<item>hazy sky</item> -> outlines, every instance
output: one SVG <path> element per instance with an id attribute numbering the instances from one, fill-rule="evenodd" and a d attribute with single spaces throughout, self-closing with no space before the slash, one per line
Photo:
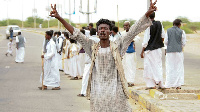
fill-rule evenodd
<path id="1" fill-rule="evenodd" d="M 105 18 L 117 21 L 117 3 L 119 6 L 119 20 L 127 18 L 137 20 L 143 15 L 144 15 L 147 9 L 147 0 L 97 0 L 97 13 L 91 15 L 90 18 L 90 22 L 95 22 L 99 20 L 101 18 Z M 156 14 L 156 20 L 165 21 L 165 20 L 172 21 L 177 17 L 179 16 L 183 16 L 187 17 L 192 21 L 200 21 L 200 1 L 198 0 L 158 0 L 157 4 L 158 10 Z M 32 16 L 32 10 L 34 7 L 34 0 L 0 0 L 0 20 L 6 19 L 7 17 L 7 10 L 8 12 L 8 17 L 11 19 L 18 19 L 22 20 L 22 9 L 23 11 L 23 19 L 24 21 L 27 17 Z M 69 16 L 65 14 L 65 12 L 69 12 L 69 0 L 39 0 L 35 0 L 35 7 L 37 10 L 37 15 L 42 18 L 46 19 L 48 15 L 48 12 L 46 11 L 46 7 L 51 4 L 61 4 L 60 7 L 62 4 L 62 15 L 61 12 L 61 7 L 59 13 L 65 18 L 69 18 Z M 79 14 L 79 10 L 80 0 L 75 0 L 75 10 L 76 14 L 71 16 L 72 21 L 76 23 L 83 22 L 87 22 L 87 16 L 80 13 Z M 94 7 L 94 0 L 90 0 L 90 11 L 93 11 Z M 86 11 L 86 1 L 88 0 L 82 0 L 83 2 L 83 11 Z M 73 7 L 74 0 L 71 0 L 71 13 L 73 10 L 74 5 Z"/>

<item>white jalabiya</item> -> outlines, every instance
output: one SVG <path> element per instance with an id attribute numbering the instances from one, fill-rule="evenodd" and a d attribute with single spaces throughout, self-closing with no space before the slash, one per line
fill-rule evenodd
<path id="1" fill-rule="evenodd" d="M 136 67 L 137 64 L 136 59 L 136 52 L 132 52 L 134 53 L 125 53 L 125 56 L 124 54 L 122 62 L 123 66 L 125 75 L 125 77 L 128 83 L 134 83 L 135 81 Z M 137 36 L 133 39 L 134 41 L 135 42 L 136 42 L 140 40 L 140 38 L 141 37 Z M 124 36 L 128 33 L 126 31 L 122 31 L 124 32 L 121 32 L 122 36 Z"/>
<path id="2" fill-rule="evenodd" d="M 57 54 L 56 45 L 54 41 L 52 40 L 54 39 L 49 39 L 51 40 L 47 43 L 46 50 L 47 48 L 47 53 L 44 54 L 44 77 L 43 84 L 46 86 L 59 87 L 60 85 L 60 75 L 58 67 L 58 60 L 56 56 Z M 42 84 L 42 75 L 41 73 L 40 81 Z"/>
<path id="3" fill-rule="evenodd" d="M 87 86 L 88 84 L 89 72 L 91 65 L 91 59 L 86 53 L 85 58 L 85 64 L 83 76 L 82 83 L 81 95 L 82 94 L 86 95 Z M 101 40 L 95 35 L 93 35 L 88 38 L 95 41 L 95 43 L 97 43 Z"/>
<path id="4" fill-rule="evenodd" d="M 136 63 L 137 65 L 136 60 L 136 52 L 132 53 L 125 53 L 125 54 L 122 61 L 123 66 L 126 80 L 128 81 L 126 82 L 133 83 L 135 82 L 136 66 Z"/>
<path id="5" fill-rule="evenodd" d="M 67 60 L 68 53 L 68 49 L 70 45 L 71 44 L 69 40 L 66 40 L 66 45 L 64 47 L 65 52 L 64 59 L 64 70 L 65 74 L 70 74 L 70 69 L 69 71 L 70 62 L 68 58 Z"/>
<path id="6" fill-rule="evenodd" d="M 183 52 L 173 52 L 171 53 L 166 53 L 166 79 L 165 86 L 166 88 L 177 87 L 181 87 L 179 86 L 184 85 L 184 57 Z M 186 43 L 186 35 L 184 31 L 183 30 L 182 39 L 182 47 L 184 47 Z M 165 38 L 164 42 L 167 47 L 168 44 L 168 36 L 167 32 Z"/>
<path id="7" fill-rule="evenodd" d="M 163 88 L 164 87 L 163 82 L 163 78 L 162 61 L 162 48 L 157 48 L 159 49 L 152 50 L 148 50 L 144 52 L 144 67 L 143 76 L 146 83 L 146 86 L 149 87 L 155 87 L 157 83 L 158 85 L 159 83 L 159 86 Z M 150 38 L 150 27 L 148 27 L 145 31 L 144 37 L 142 45 L 142 47 L 146 48 L 148 44 L 148 42 Z M 165 36 L 165 32 L 163 26 L 162 27 L 162 31 L 161 35 L 163 39 Z"/>
<path id="8" fill-rule="evenodd" d="M 24 62 L 25 51 L 25 47 L 21 47 L 17 49 L 16 47 L 16 55 L 15 62 Z M 16 38 L 16 43 L 19 43 L 19 40 L 17 35 Z M 26 40 L 24 36 L 24 43 L 26 43 Z"/>
<path id="9" fill-rule="evenodd" d="M 13 43 L 11 42 L 10 42 L 7 44 L 8 48 L 7 53 L 12 54 L 12 47 Z"/>
<path id="10" fill-rule="evenodd" d="M 57 51 L 60 51 L 62 46 L 63 40 L 64 39 L 60 36 L 59 36 L 56 41 L 56 45 Z M 58 63 L 58 67 L 61 71 L 62 69 L 62 51 L 61 53 L 57 53 Z M 59 44 L 58 42 L 59 39 Z"/>
<path id="11" fill-rule="evenodd" d="M 118 32 L 115 36 L 114 34 L 114 38 L 113 36 L 110 36 L 109 40 L 114 42 L 115 41 L 119 39 L 120 37 L 121 39 L 121 36 Z"/>
<path id="12" fill-rule="evenodd" d="M 91 65 L 91 61 L 90 57 L 86 54 L 85 55 L 85 63 L 83 75 L 82 84 L 81 94 L 87 95 L 86 94 L 86 93 L 88 82 L 89 74 Z"/>
<path id="13" fill-rule="evenodd" d="M 72 43 L 69 48 L 69 53 L 70 51 L 69 55 L 70 59 L 70 68 L 69 66 L 70 70 L 70 74 L 72 77 L 76 77 L 78 74 L 78 69 L 77 65 L 78 61 L 77 63 L 79 49 L 78 45 L 74 43 Z"/>

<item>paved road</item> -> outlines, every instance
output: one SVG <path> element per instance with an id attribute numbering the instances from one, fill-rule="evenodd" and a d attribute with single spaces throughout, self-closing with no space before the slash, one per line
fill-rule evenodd
<path id="1" fill-rule="evenodd" d="M 54 91 L 50 89 L 45 91 L 38 90 L 37 86 L 42 86 L 39 82 L 39 77 L 41 73 L 41 59 L 40 57 L 41 53 L 42 43 L 44 36 L 28 32 L 22 32 L 27 39 L 25 60 L 24 64 L 15 63 L 14 59 L 15 53 L 15 49 L 12 57 L 6 57 L 5 54 L 6 53 L 8 40 L 7 41 L 3 35 L 3 39 L 0 43 L 0 92 L 0 112 L 57 112 L 55 111 L 62 112 L 89 112 L 89 101 L 84 98 L 77 97 L 76 95 L 80 92 L 81 84 L 81 80 L 76 81 L 72 81 L 63 73 L 61 73 L 61 91 Z M 4 34 L 5 34 L 5 30 L 0 29 L 0 34 Z"/>

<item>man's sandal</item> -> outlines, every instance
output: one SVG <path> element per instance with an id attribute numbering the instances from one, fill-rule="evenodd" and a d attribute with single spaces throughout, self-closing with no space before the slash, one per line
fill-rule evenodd
<path id="1" fill-rule="evenodd" d="M 52 88 L 52 90 L 60 90 L 62 88 L 58 87 L 54 87 L 56 88 Z"/>
<path id="2" fill-rule="evenodd" d="M 176 87 L 177 90 L 182 88 L 180 87 Z"/>
<path id="3" fill-rule="evenodd" d="M 81 97 L 85 97 L 84 94 L 79 94 L 76 96 Z"/>
<path id="4" fill-rule="evenodd" d="M 45 85 L 44 90 L 47 90 L 47 86 L 46 87 Z M 42 87 L 37 87 L 41 90 L 42 90 Z"/>
<path id="5" fill-rule="evenodd" d="M 156 89 L 156 87 L 148 87 L 144 90 L 155 89 Z"/>
<path id="6" fill-rule="evenodd" d="M 128 87 L 131 87 L 135 85 L 132 83 L 128 83 Z"/>
<path id="7" fill-rule="evenodd" d="M 71 78 L 69 79 L 71 80 L 78 80 L 78 77 L 73 77 Z"/>

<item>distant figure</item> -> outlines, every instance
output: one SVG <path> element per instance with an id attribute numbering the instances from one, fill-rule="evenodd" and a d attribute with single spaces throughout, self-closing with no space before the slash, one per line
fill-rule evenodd
<path id="1" fill-rule="evenodd" d="M 63 71 L 62 64 L 62 56 L 63 44 L 63 40 L 64 40 L 62 36 L 61 37 L 61 32 L 59 32 L 61 31 L 57 32 L 57 38 L 56 42 L 57 52 L 58 56 L 57 54 L 58 62 L 58 67 L 60 71 Z"/>
<path id="2" fill-rule="evenodd" d="M 48 42 L 46 46 L 47 51 L 43 56 L 42 54 L 41 58 L 44 58 L 44 77 L 43 82 L 44 88 L 46 91 L 47 87 L 48 86 L 54 87 L 51 89 L 53 90 L 60 90 L 60 75 L 59 71 L 58 66 L 57 54 L 56 45 L 52 38 L 52 32 L 50 31 L 46 31 L 45 37 L 48 41 Z M 42 84 L 42 73 L 40 77 L 40 81 Z M 41 90 L 42 90 L 42 87 L 37 87 Z"/>
<path id="3" fill-rule="evenodd" d="M 181 89 L 181 85 L 185 84 L 184 83 L 184 62 L 183 47 L 185 46 L 186 42 L 186 36 L 184 31 L 180 29 L 182 20 L 178 19 L 175 19 L 173 23 L 173 27 L 168 29 L 165 37 L 164 42 L 167 47 L 166 54 L 166 77 L 165 88 L 169 88 L 174 87 L 177 89 Z"/>
<path id="4" fill-rule="evenodd" d="M 15 61 L 16 63 L 21 62 L 23 63 L 24 62 L 25 50 L 25 45 L 26 41 L 25 37 L 22 36 L 20 31 L 19 33 L 18 31 L 18 36 L 16 36 L 16 57 Z"/>
<path id="5" fill-rule="evenodd" d="M 7 54 L 10 54 L 10 56 L 14 56 L 12 54 L 12 48 L 13 42 L 12 44 L 12 40 L 11 38 L 9 43 L 8 41 L 8 45 L 7 43 L 8 47 L 8 49 L 6 54 L 5 54 L 7 57 Z"/>
<path id="6" fill-rule="evenodd" d="M 10 38 L 13 39 L 13 28 L 11 26 L 9 30 L 10 34 Z"/>
<path id="7" fill-rule="evenodd" d="M 39 24 L 39 28 L 42 28 L 42 24 Z"/>
<path id="8" fill-rule="evenodd" d="M 75 40 L 71 39 L 70 38 L 70 43 L 71 43 L 69 47 L 68 48 L 68 57 L 70 60 L 70 76 L 71 76 L 70 80 L 78 80 L 78 75 L 77 77 L 78 73 L 78 69 L 77 64 L 78 54 L 80 49 L 78 45 L 77 45 Z"/>
<path id="9" fill-rule="evenodd" d="M 112 33 L 109 39 L 111 40 L 109 41 L 113 41 L 113 42 L 117 40 L 117 39 L 121 37 L 121 36 L 118 32 L 118 27 L 114 26 L 111 31 L 112 31 Z"/>
<path id="10" fill-rule="evenodd" d="M 131 42 L 127 49 L 125 54 L 122 60 L 123 67 L 124 69 L 125 77 L 128 83 L 128 87 L 130 87 L 134 86 L 135 81 L 136 67 L 136 54 L 135 45 L 135 41 L 139 40 L 140 37 L 139 36 L 135 36 L 135 37 Z M 130 25 L 131 26 L 129 21 L 125 21 L 123 27 L 124 25 L 124 30 L 121 34 L 123 35 L 121 36 L 127 36 L 130 29 Z"/>
<path id="11" fill-rule="evenodd" d="M 93 27 L 93 23 L 89 23 L 89 29 L 90 31 Z"/>

